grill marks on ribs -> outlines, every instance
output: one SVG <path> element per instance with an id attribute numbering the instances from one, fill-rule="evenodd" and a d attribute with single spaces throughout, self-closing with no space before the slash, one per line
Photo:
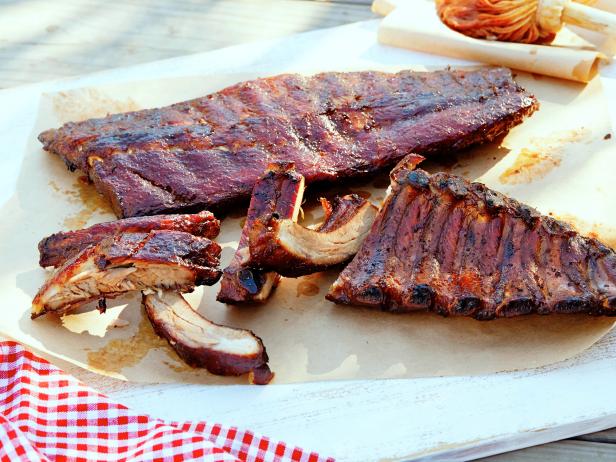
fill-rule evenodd
<path id="1" fill-rule="evenodd" d="M 513 316 L 531 313 L 585 313 L 601 315 L 616 315 L 616 253 L 595 239 L 583 237 L 564 223 L 542 215 L 533 209 L 486 187 L 445 173 L 429 174 L 413 167 L 422 159 L 418 156 L 410 156 L 391 173 L 392 190 L 358 253 L 331 287 L 327 298 L 337 303 L 365 305 L 399 313 L 427 308 L 443 315 L 464 315 L 482 319 Z"/>
<path id="2" fill-rule="evenodd" d="M 220 278 L 220 272 L 217 268 L 221 251 L 220 246 L 206 238 L 179 231 L 158 230 L 147 233 L 125 233 L 106 238 L 96 245 L 88 247 L 67 261 L 52 275 L 35 296 L 32 306 L 32 317 L 34 318 L 49 312 L 62 314 L 93 300 L 111 298 L 130 291 L 169 289 L 188 292 L 198 285 L 212 285 Z"/>
<path id="3" fill-rule="evenodd" d="M 296 172 L 293 163 L 281 163 L 270 165 L 262 177 L 256 182 L 245 222 L 237 249 L 231 262 L 228 267 L 224 269 L 220 290 L 217 296 L 218 301 L 231 304 L 262 302 L 266 300 L 279 282 L 281 276 L 273 271 L 263 271 L 248 265 L 250 257 L 249 253 L 248 238 L 250 232 L 259 218 L 274 214 L 283 219 L 297 221 L 303 195 L 304 185 L 304 178 Z"/>
<path id="4" fill-rule="evenodd" d="M 266 384 L 274 377 L 267 364 L 268 357 L 261 339 L 249 330 L 237 329 L 216 324 L 203 317 L 191 307 L 179 293 L 166 291 L 159 293 L 143 295 L 142 303 L 156 333 L 167 340 L 170 345 L 187 364 L 193 367 L 202 367 L 217 375 L 241 375 L 247 373 L 251 374 L 251 382 L 257 384 Z"/>
<path id="5" fill-rule="evenodd" d="M 205 97 L 162 108 L 115 115 L 74 123 L 41 133 L 39 137 L 45 149 L 61 156 L 70 168 L 85 171 L 100 192 L 109 198 L 117 215 L 123 217 L 155 214 L 180 210 L 219 209 L 249 196 L 256 181 L 271 161 L 293 161 L 308 183 L 358 176 L 392 166 L 410 152 L 428 155 L 490 141 L 519 123 L 539 107 L 536 99 L 516 84 L 509 69 L 485 68 L 473 71 L 401 72 L 394 74 L 375 72 L 324 73 L 308 77 L 290 74 L 240 83 Z"/>
<path id="6" fill-rule="evenodd" d="M 67 260 L 91 245 L 95 245 L 105 238 L 122 233 L 149 232 L 153 230 L 169 230 L 182 231 L 196 236 L 200 236 L 210 239 L 214 238 L 219 234 L 220 224 L 213 214 L 207 211 L 196 214 L 164 215 L 149 217 L 138 217 L 97 224 L 87 228 L 74 231 L 58 232 L 41 240 L 38 246 L 40 255 L 39 263 L 41 267 L 59 267 Z"/>

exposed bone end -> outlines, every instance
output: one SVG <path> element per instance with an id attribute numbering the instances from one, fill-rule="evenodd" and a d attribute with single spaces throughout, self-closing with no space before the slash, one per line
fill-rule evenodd
<path id="1" fill-rule="evenodd" d="M 164 291 L 159 294 L 144 294 L 142 300 L 145 311 L 156 333 L 167 340 L 170 345 L 187 364 L 193 367 L 205 368 L 211 373 L 219 375 L 240 375 L 252 372 L 251 379 L 257 384 L 267 384 L 273 376 L 267 365 L 268 358 L 261 339 L 248 330 L 239 329 L 218 325 L 205 318 L 193 309 L 179 293 L 171 291 Z"/>
<path id="2" fill-rule="evenodd" d="M 410 154 L 397 164 L 395 168 L 391 171 L 390 176 L 390 180 L 393 187 L 397 184 L 403 184 L 407 183 L 408 179 L 408 174 L 416 169 L 417 165 L 418 165 L 426 159 L 423 156 L 415 154 Z"/>
<path id="3" fill-rule="evenodd" d="M 250 208 L 255 214 L 254 218 L 258 218 L 266 214 L 271 214 L 283 218 L 287 218 L 297 222 L 305 187 L 305 178 L 295 170 L 295 164 L 292 162 L 278 162 L 270 164 L 263 176 L 259 181 L 258 186 L 255 186 L 251 200 Z"/>
<path id="4" fill-rule="evenodd" d="M 265 385 L 269 383 L 274 378 L 275 374 L 272 372 L 267 364 L 265 364 L 255 369 L 249 373 L 249 383 L 257 385 Z"/>
<path id="5" fill-rule="evenodd" d="M 274 272 L 266 272 L 259 270 L 248 268 L 240 268 L 242 269 L 229 271 L 225 270 L 221 283 L 220 291 L 217 295 L 217 301 L 228 304 L 257 303 L 265 302 L 269 297 L 280 281 L 280 275 Z"/>
<path id="6" fill-rule="evenodd" d="M 306 228 L 289 219 L 279 219 L 275 216 L 267 217 L 263 220 L 257 220 L 249 233 L 250 265 L 265 270 L 275 270 L 283 276 L 295 277 L 316 272 L 347 261 L 356 253 L 369 231 L 378 209 L 365 200 L 355 195 L 348 195 L 338 201 L 349 205 L 348 210 L 332 226 L 323 226 L 318 230 Z M 330 211 L 330 215 L 337 214 Z"/>

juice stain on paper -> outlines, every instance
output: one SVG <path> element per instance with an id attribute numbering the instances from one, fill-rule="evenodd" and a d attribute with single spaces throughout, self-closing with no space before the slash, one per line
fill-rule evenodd
<path id="1" fill-rule="evenodd" d="M 63 228 L 68 229 L 78 229 L 83 228 L 94 215 L 96 212 L 107 212 L 112 213 L 111 207 L 101 194 L 97 192 L 93 185 L 88 183 L 88 180 L 84 177 L 79 177 L 74 181 L 71 189 L 64 189 L 60 187 L 53 181 L 49 182 L 50 187 L 55 191 L 65 196 L 69 203 L 83 207 L 78 211 L 65 217 L 62 223 Z"/>
<path id="2" fill-rule="evenodd" d="M 309 281 L 301 281 L 297 284 L 296 291 L 296 297 L 305 296 L 309 296 L 307 297 L 315 296 L 319 294 L 320 290 L 319 286 Z"/>
<path id="3" fill-rule="evenodd" d="M 102 371 L 120 373 L 124 368 L 134 366 L 140 363 L 145 357 L 151 349 L 163 348 L 168 356 L 175 361 L 171 363 L 164 363 L 175 371 L 179 372 L 193 369 L 188 366 L 178 362 L 174 352 L 170 348 L 165 340 L 157 336 L 144 314 L 138 326 L 137 332 L 129 338 L 117 339 L 110 340 L 105 346 L 96 351 L 88 352 L 87 359 L 89 366 Z"/>
<path id="4" fill-rule="evenodd" d="M 591 131 L 583 127 L 582 128 L 556 133 L 551 136 L 543 138 L 535 138 L 531 140 L 531 147 L 522 148 L 519 153 L 513 165 L 508 168 L 500 175 L 499 179 L 501 183 L 510 184 L 526 184 L 543 178 L 554 169 L 560 166 L 563 158 L 565 146 L 571 143 L 591 142 Z"/>
<path id="5" fill-rule="evenodd" d="M 104 117 L 110 114 L 124 112 L 135 111 L 141 109 L 131 97 L 125 100 L 120 100 L 113 98 L 98 90 L 92 89 L 78 89 L 70 91 L 60 92 L 54 95 L 52 102 L 54 112 L 59 121 L 63 123 L 74 121 L 80 121 L 92 118 Z"/>
<path id="6" fill-rule="evenodd" d="M 531 150 L 524 148 L 519 153 L 513 165 L 506 170 L 499 176 L 500 183 L 513 184 L 529 183 L 536 179 L 543 178 L 552 170 L 560 165 L 561 161 L 560 157 L 547 154 L 537 151 Z"/>
<path id="7" fill-rule="evenodd" d="M 90 89 L 79 89 L 60 92 L 53 96 L 52 103 L 53 110 L 58 120 L 62 123 L 73 121 L 79 121 L 99 117 L 104 117 L 109 114 L 133 111 L 141 109 L 132 98 L 121 100 L 109 96 L 100 90 Z M 75 181 L 70 189 L 61 188 L 54 182 L 49 183 L 53 190 L 66 196 L 70 204 L 80 205 L 82 209 L 64 218 L 62 225 L 65 229 L 78 229 L 84 227 L 96 212 L 112 212 L 110 205 L 105 200 L 88 181 L 86 177 L 81 177 Z"/>

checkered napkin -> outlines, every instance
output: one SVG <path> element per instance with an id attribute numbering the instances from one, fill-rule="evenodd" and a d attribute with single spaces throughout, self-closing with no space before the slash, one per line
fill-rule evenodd
<path id="1" fill-rule="evenodd" d="M 16 342 L 0 342 L 0 458 L 1 462 L 18 460 L 37 461 L 67 460 L 84 461 L 102 460 L 107 461 L 177 461 L 194 460 L 207 461 L 293 461 L 310 462 L 333 461 L 319 456 L 249 432 L 203 422 L 170 423 L 138 414 L 100 394 L 25 349 Z"/>

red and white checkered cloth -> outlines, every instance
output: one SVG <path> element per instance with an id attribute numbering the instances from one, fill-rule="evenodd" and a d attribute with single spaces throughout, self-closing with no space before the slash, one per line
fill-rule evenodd
<path id="1" fill-rule="evenodd" d="M 124 406 L 93 390 L 25 349 L 16 342 L 0 342 L 0 461 L 18 460 L 33 461 L 71 460 L 80 461 L 182 461 L 186 460 L 215 461 L 292 461 L 310 462 L 333 461 L 320 456 L 249 432 L 203 422 L 169 423 L 132 412 Z"/>

